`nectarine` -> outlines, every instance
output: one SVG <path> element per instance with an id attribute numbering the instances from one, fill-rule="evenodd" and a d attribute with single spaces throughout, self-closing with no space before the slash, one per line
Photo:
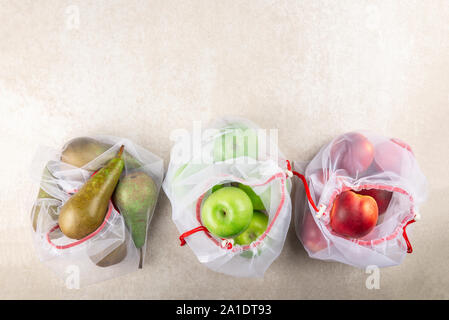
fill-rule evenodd
<path id="1" fill-rule="evenodd" d="M 374 158 L 374 148 L 371 142 L 362 134 L 355 132 L 351 132 L 343 135 L 339 140 L 335 141 L 331 149 L 330 156 L 332 161 L 334 162 L 337 169 L 345 169 L 351 176 L 355 176 L 359 175 L 369 168 Z"/>
<path id="2" fill-rule="evenodd" d="M 374 159 L 376 164 L 380 171 L 388 171 L 393 172 L 400 175 L 402 174 L 406 174 L 407 171 L 411 169 L 411 163 L 410 156 L 413 156 L 413 153 L 407 154 L 409 150 L 395 142 L 391 141 L 386 141 L 376 146 L 375 151 L 375 155 Z"/>
<path id="3" fill-rule="evenodd" d="M 373 197 L 358 194 L 352 191 L 344 191 L 334 201 L 330 214 L 330 224 L 333 231 L 343 236 L 354 238 L 360 238 L 368 234 L 376 226 L 378 218 L 378 207 L 376 202 Z"/>
<path id="4" fill-rule="evenodd" d="M 385 190 L 377 189 L 362 189 L 362 190 L 355 192 L 358 194 L 367 196 L 371 196 L 376 202 L 378 207 L 378 211 L 379 215 L 385 213 L 389 205 L 392 198 L 393 193 L 389 191 Z"/>
<path id="5" fill-rule="evenodd" d="M 327 242 L 316 223 L 310 211 L 306 211 L 305 214 L 303 223 L 301 231 L 301 238 L 304 246 L 313 253 L 315 253 L 322 250 L 328 246 Z"/>

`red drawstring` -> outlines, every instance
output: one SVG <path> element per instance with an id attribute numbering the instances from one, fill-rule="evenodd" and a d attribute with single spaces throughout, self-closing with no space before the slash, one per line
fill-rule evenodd
<path id="1" fill-rule="evenodd" d="M 181 244 L 179 245 L 183 246 L 187 243 L 186 242 L 184 238 L 189 236 L 195 233 L 200 231 L 209 232 L 206 227 L 202 226 L 200 226 L 198 227 L 193 229 L 186 232 L 182 234 L 179 238 L 181 242 Z"/>
<path id="2" fill-rule="evenodd" d="M 287 170 L 292 171 L 292 169 L 291 164 L 289 160 L 286 160 L 287 164 Z"/>
<path id="3" fill-rule="evenodd" d="M 405 242 L 406 240 L 407 248 L 407 253 L 412 253 L 413 251 L 412 245 L 411 244 L 408 238 L 406 231 L 406 227 L 410 224 L 416 222 L 416 221 L 417 220 L 413 219 L 409 221 L 408 221 L 406 225 L 403 228 L 403 235 Z"/>
<path id="4" fill-rule="evenodd" d="M 305 176 L 295 171 L 293 171 L 289 160 L 285 160 L 287 161 L 287 169 L 293 173 L 293 175 L 295 175 L 301 179 L 305 188 L 306 194 L 309 202 L 317 213 L 319 210 L 316 206 L 312 198 Z"/>

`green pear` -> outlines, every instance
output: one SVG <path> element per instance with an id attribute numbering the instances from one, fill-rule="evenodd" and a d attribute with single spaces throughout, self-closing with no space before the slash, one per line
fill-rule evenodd
<path id="1" fill-rule="evenodd" d="M 39 214 L 43 205 L 42 199 L 46 199 L 55 200 L 60 201 L 52 196 L 45 191 L 42 186 L 43 182 L 48 181 L 53 177 L 46 165 L 43 171 L 41 182 L 41 185 L 38 193 L 37 198 L 31 212 L 32 224 L 33 230 L 36 231 L 37 229 L 37 225 Z M 55 220 L 57 220 L 57 209 L 59 205 L 57 201 L 53 201 L 48 205 L 47 210 L 51 217 Z"/>
<path id="2" fill-rule="evenodd" d="M 88 163 L 101 155 L 108 150 L 112 146 L 109 144 L 103 143 L 92 138 L 86 137 L 79 137 L 69 141 L 63 148 L 61 155 L 61 161 L 68 164 L 72 165 L 76 167 L 82 167 Z M 123 155 L 123 158 L 126 164 L 128 170 L 138 168 L 142 166 L 142 163 L 125 151 Z M 88 168 L 93 171 L 100 168 Z M 106 164 L 110 159 L 105 159 Z"/>
<path id="3" fill-rule="evenodd" d="M 157 200 L 158 190 L 156 185 L 152 178 L 144 172 L 133 172 L 123 177 L 117 187 L 113 197 L 114 203 L 124 218 L 126 224 L 131 233 L 136 248 L 141 249 L 144 245 L 146 240 L 148 221 Z M 141 257 L 140 268 L 142 263 L 142 250 L 140 251 Z"/>
<path id="4" fill-rule="evenodd" d="M 81 189 L 76 193 L 62 206 L 59 216 L 59 226 L 64 235 L 73 239 L 80 239 L 88 235 L 97 229 L 103 222 L 108 209 L 110 199 L 118 182 L 124 167 L 124 161 L 122 157 L 124 146 L 122 146 L 116 157 L 112 159 L 83 185 Z"/>
<path id="5" fill-rule="evenodd" d="M 120 245 L 113 250 L 107 255 L 99 261 L 95 264 L 100 267 L 108 267 L 119 263 L 124 260 L 127 254 L 127 241 L 123 241 Z M 93 261 L 95 261 L 97 255 L 89 257 Z M 115 246 L 116 244 L 117 243 L 112 244 Z"/>

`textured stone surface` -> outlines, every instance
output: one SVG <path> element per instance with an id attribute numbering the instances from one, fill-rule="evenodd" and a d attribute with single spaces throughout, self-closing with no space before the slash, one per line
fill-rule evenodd
<path id="1" fill-rule="evenodd" d="M 10 1 L 0 3 L 0 140 L 2 151 L 0 170 L 0 298 L 190 298 L 236 299 L 383 298 L 449 298 L 448 251 L 449 138 L 449 6 L 448 1 L 260 1 L 256 2 L 226 1 Z M 171 130 L 178 128 L 191 129 L 193 120 L 209 121 L 226 113 L 244 116 L 267 128 L 278 128 L 280 147 L 289 159 L 307 161 L 335 135 L 354 129 L 368 129 L 407 141 L 412 147 L 429 181 L 430 191 L 428 202 L 420 209 L 424 220 L 414 225 L 410 237 L 415 251 L 399 266 L 382 270 L 380 290 L 365 289 L 366 272 L 348 266 L 309 259 L 291 228 L 282 253 L 261 279 L 239 279 L 212 272 L 201 265 L 188 247 L 179 247 L 177 230 L 171 220 L 171 207 L 165 195 L 161 195 L 150 230 L 147 260 L 143 270 L 79 290 L 70 290 L 38 261 L 31 244 L 28 215 L 38 185 L 29 178 L 33 157 L 39 145 L 59 146 L 72 137 L 91 134 L 111 134 L 128 138 L 169 160 Z"/>

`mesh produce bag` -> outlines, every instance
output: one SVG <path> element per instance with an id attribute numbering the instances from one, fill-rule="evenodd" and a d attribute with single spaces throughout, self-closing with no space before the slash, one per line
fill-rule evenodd
<path id="1" fill-rule="evenodd" d="M 31 214 L 33 240 L 39 259 L 63 279 L 72 281 L 72 286 L 83 286 L 111 278 L 136 270 L 142 266 L 146 249 L 146 232 L 152 217 L 163 177 L 163 160 L 126 139 L 107 136 L 77 138 L 70 141 L 60 150 L 40 147 L 33 162 L 32 173 L 35 180 L 40 181 L 40 189 Z M 121 211 L 129 208 L 122 208 L 123 202 L 113 204 L 111 200 L 103 222 L 95 231 L 79 240 L 69 238 L 63 234 L 58 225 L 59 212 L 64 203 L 83 186 L 85 182 L 115 156 L 121 145 L 125 146 L 125 151 L 122 157 L 125 163 L 120 179 L 115 189 L 116 195 L 119 187 L 135 183 L 142 183 L 142 178 L 149 183 L 147 188 L 140 187 L 142 197 L 146 199 L 145 206 L 139 213 L 144 222 L 138 226 L 141 230 L 138 236 L 130 231 L 136 227 L 131 218 L 126 222 Z"/>
<path id="2" fill-rule="evenodd" d="M 290 183 L 285 174 L 286 164 L 275 143 L 271 143 L 269 148 L 265 148 L 265 136 L 255 124 L 247 120 L 238 118 L 225 118 L 218 121 L 201 135 L 189 134 L 187 138 L 191 143 L 181 140 L 177 141 L 172 150 L 170 163 L 163 187 L 172 204 L 172 218 L 181 234 L 181 245 L 188 244 L 200 262 L 215 271 L 235 276 L 246 277 L 262 276 L 266 270 L 281 252 L 289 226 L 291 215 Z M 220 185 L 235 186 L 240 183 L 249 186 L 262 200 L 268 219 L 268 225 L 264 233 L 251 243 L 246 245 L 238 245 L 231 240 L 214 236 L 202 223 L 201 212 L 204 201 L 211 195 L 213 186 Z M 188 145 L 201 145 L 200 150 L 193 152 L 185 158 L 182 151 Z"/>
<path id="3" fill-rule="evenodd" d="M 365 132 L 352 132 L 340 136 L 324 146 L 307 166 L 304 175 L 307 196 L 299 189 L 296 194 L 296 200 L 301 204 L 301 199 L 306 200 L 303 205 L 298 205 L 295 216 L 295 224 L 297 235 L 303 244 L 310 257 L 323 260 L 332 260 L 363 268 L 370 265 L 381 267 L 391 266 L 400 264 L 407 253 L 412 253 L 412 247 L 407 235 L 407 226 L 420 218 L 418 207 L 426 199 L 427 187 L 426 180 L 419 167 L 411 148 L 405 143 L 397 139 L 391 139 Z M 342 233 L 340 229 L 336 232 L 338 222 L 332 221 L 333 206 L 349 189 L 363 195 L 371 195 L 378 205 L 378 222 L 368 234 L 358 237 L 351 237 Z M 294 168 L 301 171 L 299 162 Z"/>

